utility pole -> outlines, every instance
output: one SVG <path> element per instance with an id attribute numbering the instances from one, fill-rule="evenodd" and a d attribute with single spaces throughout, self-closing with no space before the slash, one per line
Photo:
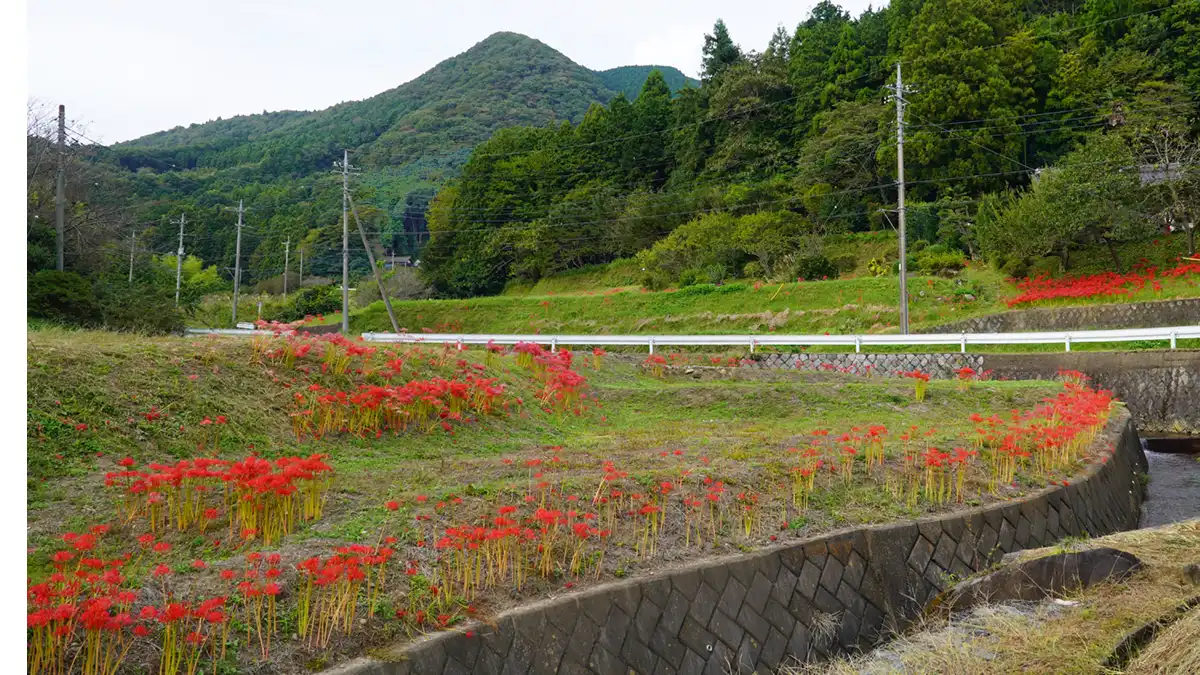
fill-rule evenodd
<path id="1" fill-rule="evenodd" d="M 240 248 L 244 211 L 243 200 L 239 200 L 236 238 L 235 253 L 235 264 L 233 294 L 232 311 L 232 321 L 235 327 L 237 323 L 237 316 L 240 282 Z"/>
<path id="2" fill-rule="evenodd" d="M 380 293 L 388 314 L 394 333 L 400 332 L 387 291 L 383 283 L 380 271 L 375 264 L 374 256 L 358 216 L 357 210 L 351 201 L 351 206 L 359 233 L 377 284 Z"/>
<path id="3" fill-rule="evenodd" d="M 348 222 L 349 218 L 348 207 L 349 198 L 348 179 L 349 173 L 348 150 L 344 150 L 342 166 L 343 184 L 343 244 L 342 267 L 342 333 L 346 335 L 349 331 L 348 320 L 349 313 L 348 290 L 349 250 L 349 235 Z"/>
<path id="4" fill-rule="evenodd" d="M 904 144 L 904 109 L 905 105 L 904 94 L 909 92 L 903 85 L 901 67 L 899 61 L 896 65 L 896 82 L 894 87 L 887 87 L 893 90 L 897 109 L 898 197 L 899 243 L 900 266 L 899 273 L 901 332 L 907 335 L 909 331 L 908 293 L 907 286 L 905 187 L 904 162 L 903 148 Z"/>
<path id="5" fill-rule="evenodd" d="M 136 230 L 131 231 L 131 247 L 128 280 L 129 284 L 133 282 L 133 276 L 136 241 Z"/>
<path id="6" fill-rule="evenodd" d="M 289 261 L 290 235 L 285 242 L 285 265 L 283 277 L 283 295 L 286 300 L 288 290 L 288 265 Z"/>
<path id="7" fill-rule="evenodd" d="M 58 114 L 58 155 L 55 202 L 56 206 L 56 271 L 64 271 L 65 205 L 65 106 L 60 104 Z"/>
<path id="8" fill-rule="evenodd" d="M 182 265 L 184 253 L 184 228 L 186 220 L 186 215 L 181 212 L 179 223 L 180 228 L 179 235 L 179 244 L 177 252 L 177 274 L 175 294 L 175 303 L 177 307 L 180 302 L 181 276 L 182 270 Z"/>
<path id="9" fill-rule="evenodd" d="M 298 289 L 303 290 L 302 284 L 303 280 L 304 249 L 302 245 L 299 249 L 300 256 L 299 267 L 299 272 Z"/>

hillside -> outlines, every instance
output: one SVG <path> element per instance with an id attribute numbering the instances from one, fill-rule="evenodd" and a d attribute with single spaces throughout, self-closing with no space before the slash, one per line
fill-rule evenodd
<path id="1" fill-rule="evenodd" d="M 140 222 L 160 222 L 185 210 L 200 233 L 193 250 L 208 263 L 232 263 L 233 237 L 229 219 L 214 208 L 245 199 L 257 231 L 265 235 L 248 241 L 248 283 L 282 272 L 282 241 L 287 237 L 308 247 L 314 275 L 333 273 L 340 265 L 339 240 L 340 195 L 329 171 L 347 147 L 360 174 L 355 188 L 382 248 L 410 252 L 423 230 L 426 205 L 439 186 L 456 174 L 474 146 L 499 129 L 512 126 L 544 126 L 564 121 L 579 122 L 591 105 L 608 103 L 619 89 L 637 91 L 654 66 L 638 66 L 594 72 L 538 40 L 510 32 L 497 32 L 459 55 L 446 59 L 412 81 L 364 100 L 345 102 L 320 111 L 282 111 L 233 117 L 162 131 L 104 149 L 99 156 L 131 173 L 148 167 L 149 173 L 128 174 L 130 198 Z M 150 248 L 170 251 L 173 229 L 164 227 L 146 233 Z M 677 68 L 662 68 L 673 89 L 690 82 Z M 355 266 L 362 272 L 364 261 L 355 259 Z"/>
<path id="2" fill-rule="evenodd" d="M 592 103 L 607 101 L 614 95 L 595 74 L 543 43 L 516 33 L 495 33 L 463 53 L 443 61 L 414 80 L 367 99 L 339 104 L 324 110 L 306 113 L 282 112 L 243 116 L 161 132 L 114 146 L 122 165 L 132 169 L 146 165 L 159 168 L 164 161 L 188 168 L 225 168 L 246 164 L 258 165 L 267 175 L 299 174 L 328 169 L 344 146 L 353 149 L 363 167 L 398 166 L 429 155 L 448 155 L 486 138 L 495 129 L 519 124 L 542 125 L 558 120 L 578 120 Z"/>
<path id="3" fill-rule="evenodd" d="M 637 97 L 650 72 L 657 70 L 661 73 L 670 89 L 675 92 L 686 87 L 700 87 L 700 81 L 685 75 L 676 68 L 670 66 L 652 65 L 633 65 L 618 67 L 596 72 L 601 81 L 611 90 L 624 94 L 631 100 Z"/>

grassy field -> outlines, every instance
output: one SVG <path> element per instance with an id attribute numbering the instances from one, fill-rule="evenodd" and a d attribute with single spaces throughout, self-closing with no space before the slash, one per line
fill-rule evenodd
<path id="1" fill-rule="evenodd" d="M 720 286 L 704 285 L 654 292 L 637 289 L 603 289 L 559 295 L 498 296 L 463 300 L 433 300 L 392 303 L 400 326 L 410 332 L 568 333 L 709 333 L 760 332 L 823 333 L 887 332 L 897 330 L 899 315 L 897 306 L 898 282 L 894 277 L 862 278 L 784 284 L 732 283 Z M 994 272 L 977 268 L 957 280 L 941 278 L 911 278 L 910 318 L 914 326 L 936 324 L 1000 310 L 995 289 L 1000 280 Z M 352 314 L 351 331 L 390 331 L 389 321 L 381 302 Z"/>
<path id="2" fill-rule="evenodd" d="M 720 286 L 703 285 L 653 292 L 640 287 L 641 272 L 631 259 L 585 268 L 527 284 L 511 284 L 502 295 L 461 300 L 393 301 L 399 327 L 406 332 L 561 333 L 656 333 L 665 334 L 770 333 L 886 333 L 899 331 L 898 278 L 872 276 L 866 268 L 867 263 L 894 248 L 894 239 L 879 233 L 834 237 L 827 246 L 829 256 L 855 260 L 855 268 L 839 279 L 798 283 L 729 282 Z M 917 276 L 909 279 L 911 328 L 919 330 L 962 319 L 1007 311 L 1006 299 L 1015 297 L 1019 290 L 996 270 L 977 262 L 955 278 Z M 1104 302 L 1134 302 L 1198 296 L 1200 288 L 1195 279 L 1167 280 L 1158 291 L 1148 287 L 1132 296 L 1055 300 L 1057 306 Z M 1125 266 L 1144 260 L 1148 264 L 1170 267 L 1181 252 L 1182 238 L 1176 237 L 1117 247 Z M 350 329 L 352 333 L 393 330 L 381 301 L 352 311 Z M 1112 267 L 1106 248 L 1075 252 L 1071 268 L 1072 273 L 1099 272 Z M 206 303 L 190 323 L 209 327 L 228 324 L 228 298 Z M 254 320 L 257 299 L 246 296 L 240 306 L 239 317 Z M 340 314 L 330 313 L 315 324 L 337 324 Z"/>
<path id="3" fill-rule="evenodd" d="M 976 673 L 983 675 L 1015 673 L 1082 673 L 1123 672 L 1132 674 L 1191 675 L 1200 667 L 1200 608 L 1194 609 L 1183 619 L 1166 629 L 1124 669 L 1110 672 L 1101 666 L 1125 637 L 1146 624 L 1172 614 L 1173 609 L 1196 596 L 1196 587 L 1183 572 L 1184 566 L 1193 563 L 1200 546 L 1200 519 L 1155 528 L 1119 533 L 1091 540 L 1074 541 L 1053 547 L 1021 552 L 1022 560 L 1068 550 L 1110 547 L 1135 554 L 1146 566 L 1127 581 L 1117 584 L 1099 584 L 1084 591 L 1065 594 L 1065 603 L 1045 602 L 1029 606 L 985 605 L 949 622 L 935 617 L 883 649 L 886 654 L 872 653 L 859 658 L 804 668 L 784 668 L 787 675 L 869 675 L 889 673 Z"/>
<path id="4" fill-rule="evenodd" d="M 294 604 L 300 581 L 293 565 L 350 544 L 373 547 L 394 536 L 397 558 L 386 588 L 370 605 L 378 609 L 362 628 L 320 647 L 281 637 L 262 672 L 298 673 L 396 638 L 480 617 L 546 592 L 819 533 L 836 527 L 915 516 L 956 508 L 949 487 L 905 492 L 906 449 L 969 447 L 976 424 L 970 415 L 1030 409 L 1063 387 L 1050 382 L 976 382 L 965 388 L 950 382 L 931 382 L 923 402 L 914 401 L 913 383 L 833 375 L 736 371 L 726 380 L 663 379 L 639 367 L 576 357 L 572 372 L 581 375 L 561 399 L 546 393 L 563 370 L 521 363 L 518 357 L 417 347 L 353 354 L 354 344 L 314 341 L 308 356 L 295 356 L 283 340 L 151 338 L 49 329 L 30 332 L 28 341 L 29 577 L 45 581 L 64 532 L 83 532 L 99 523 L 112 526 L 101 547 L 107 555 L 140 550 L 136 538 L 149 533 L 170 549 L 147 555 L 170 571 L 173 593 L 193 599 L 222 591 L 218 570 L 244 570 L 247 551 L 280 554 L 282 598 Z M 252 454 L 268 459 L 322 453 L 334 470 L 322 515 L 266 547 L 253 533 L 247 540 L 222 506 L 206 533 L 160 523 L 151 531 L 152 511 L 114 511 L 136 497 L 116 484 L 105 488 L 105 474 L 132 463 L 137 471 L 166 471 L 177 462 L 201 456 L 232 462 Z M 541 539 L 555 555 L 543 573 L 530 573 L 517 593 L 455 587 L 444 556 L 428 545 L 457 523 L 485 522 L 503 504 L 514 504 L 519 517 L 533 519 L 535 506 L 599 518 L 584 545 Z M 298 439 L 295 423 L 308 405 L 326 412 L 352 409 L 333 395 L 438 381 L 484 381 L 505 386 L 486 407 L 464 399 L 462 413 L 431 418 L 426 431 L 358 427 L 352 412 L 315 436 L 311 428 Z M 1022 469 L 993 495 L 983 466 L 964 465 L 963 503 L 970 505 L 1027 493 L 1077 470 L 1077 463 L 1044 474 Z M 224 669 L 257 653 L 247 602 L 229 589 L 230 621 L 235 627 Z M 867 472 L 861 455 L 848 474 L 837 440 L 865 449 L 870 428 L 881 427 L 879 464 Z M 824 462 L 798 499 L 796 471 L 808 461 L 788 448 L 812 445 Z M 155 577 L 140 587 L 137 604 L 159 602 L 168 586 Z M 298 609 L 280 609 L 281 635 L 297 632 Z M 711 506 L 688 510 L 687 500 L 717 491 Z M 135 665 L 155 659 L 153 648 L 138 648 L 128 657 Z M 429 590 L 437 582 L 449 590 L 440 596 Z"/>

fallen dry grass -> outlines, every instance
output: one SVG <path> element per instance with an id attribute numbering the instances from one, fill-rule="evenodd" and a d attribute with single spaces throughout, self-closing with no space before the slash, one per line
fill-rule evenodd
<path id="1" fill-rule="evenodd" d="M 1021 560 L 1068 550 L 1078 550 L 1107 546 L 1134 553 L 1146 566 L 1125 583 L 1100 585 L 1039 604 L 1003 604 L 979 606 L 965 616 L 928 620 L 882 648 L 865 655 L 817 665 L 798 665 L 781 669 L 787 675 L 863 675 L 889 673 L 935 673 L 984 675 L 994 673 L 1109 673 L 1102 665 L 1126 635 L 1168 613 L 1200 591 L 1183 573 L 1184 566 L 1195 561 L 1200 548 L 1200 518 L 1157 528 L 1125 532 L 1091 540 L 1070 540 L 1057 546 L 1023 552 Z M 1128 673 L 1200 673 L 1200 611 L 1195 610 L 1160 634 L 1131 664 Z"/>
<path id="2" fill-rule="evenodd" d="M 1125 672 L 1129 675 L 1160 675 L 1169 673 L 1188 674 L 1200 673 L 1200 607 L 1193 609 L 1183 618 L 1161 632 L 1149 646 L 1136 657 Z"/>

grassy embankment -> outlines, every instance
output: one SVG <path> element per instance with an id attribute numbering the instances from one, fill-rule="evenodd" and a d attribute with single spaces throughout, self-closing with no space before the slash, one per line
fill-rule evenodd
<path id="1" fill-rule="evenodd" d="M 488 360 L 481 351 L 457 355 L 428 347 L 358 357 L 343 375 L 322 374 L 319 358 L 300 359 L 293 367 L 262 356 L 248 340 L 154 338 L 42 329 L 29 334 L 29 573 L 34 579 L 46 576 L 49 555 L 61 545 L 60 535 L 100 523 L 114 525 L 105 548 L 136 547 L 143 523 L 115 519 L 113 505 L 120 492 L 104 488 L 103 475 L 127 455 L 140 467 L 203 455 L 236 461 L 252 451 L 267 458 L 325 452 L 335 472 L 324 515 L 271 547 L 292 563 L 308 555 L 327 555 L 336 544 L 375 544 L 382 530 L 396 533 L 404 547 L 402 557 L 436 569 L 432 550 L 412 548 L 414 541 L 450 524 L 447 513 L 428 508 L 433 524 L 413 523 L 418 494 L 433 503 L 458 495 L 467 498 L 454 517 L 472 519 L 537 490 L 529 460 L 540 460 L 552 490 L 589 501 L 607 460 L 626 473 L 627 492 L 651 492 L 663 481 L 673 481 L 677 490 L 703 493 L 702 476 L 726 484 L 731 509 L 708 540 L 683 542 L 683 505 L 671 502 L 655 553 L 639 547 L 638 527 L 620 518 L 604 556 L 593 560 L 599 578 L 630 575 L 679 560 L 751 549 L 779 538 L 808 536 L 847 524 L 884 521 L 954 508 L 952 503 L 897 499 L 879 473 L 857 472 L 849 483 L 833 472 L 820 475 L 804 512 L 791 505 L 790 471 L 797 458 L 785 449 L 805 443 L 812 428 L 861 433 L 873 424 L 890 427 L 886 471 L 897 471 L 900 431 L 915 423 L 931 434 L 920 443 L 947 448 L 967 444 L 974 427 L 969 415 L 1030 408 L 1061 386 L 1043 382 L 985 382 L 962 391 L 953 383 L 930 383 L 926 400 L 914 402 L 911 383 L 831 375 L 745 372 L 730 380 L 657 379 L 629 365 L 575 363 L 595 398 L 581 414 L 547 411 L 534 402 L 544 384 L 508 356 Z M 396 355 L 405 361 L 397 382 L 433 377 L 462 377 L 461 357 L 480 364 L 479 373 L 504 381 L 511 414 L 470 415 L 479 419 L 432 431 L 353 435 L 336 433 L 298 440 L 292 429 L 293 397 L 311 384 L 354 392 L 359 384 L 382 381 L 376 374 Z M 189 563 L 202 558 L 213 568 L 238 566 L 249 544 L 239 547 L 223 513 L 209 536 L 169 530 L 158 535 L 174 547 L 160 558 L 182 578 L 205 582 Z M 399 626 L 378 618 L 343 647 L 347 654 L 394 637 Z M 965 504 L 990 500 L 982 467 L 966 480 Z M 525 598 L 557 587 L 573 576 L 561 569 L 526 586 Z M 1014 486 L 1002 488 L 1001 498 L 1041 487 L 1048 476 L 1020 473 Z M 506 594 L 487 594 L 475 600 L 471 612 L 488 613 L 515 601 Z M 732 494 L 754 494 L 754 519 L 745 533 Z M 301 650 L 274 671 L 293 672 L 309 655 Z M 401 603 L 410 590 L 397 578 L 387 601 Z M 389 498 L 405 503 L 398 515 L 382 508 Z M 218 429 L 201 421 L 219 416 L 229 421 Z M 285 569 L 283 586 L 294 583 Z M 151 409 L 164 416 L 148 420 Z"/>

